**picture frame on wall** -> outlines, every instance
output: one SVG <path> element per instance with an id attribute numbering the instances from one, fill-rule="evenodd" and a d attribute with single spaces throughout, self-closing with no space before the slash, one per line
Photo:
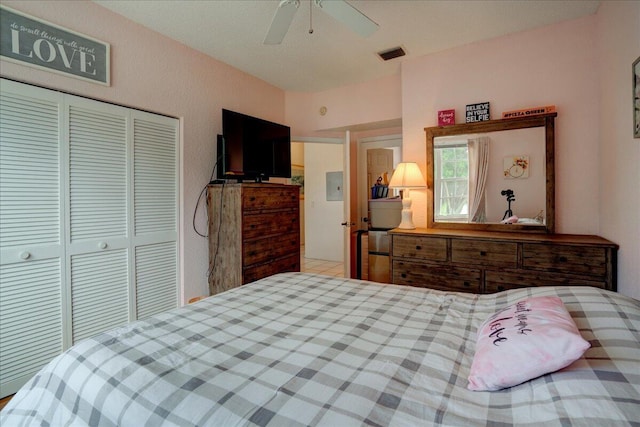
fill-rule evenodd
<path id="1" fill-rule="evenodd" d="M 634 138 L 640 138 L 640 57 L 634 61 L 632 68 L 633 74 L 633 103 L 634 125 Z"/>
<path id="2" fill-rule="evenodd" d="M 72 77 L 110 87 L 110 44 L 41 19 L 4 6 L 0 6 L 0 55 L 4 60 L 22 65 Z"/>

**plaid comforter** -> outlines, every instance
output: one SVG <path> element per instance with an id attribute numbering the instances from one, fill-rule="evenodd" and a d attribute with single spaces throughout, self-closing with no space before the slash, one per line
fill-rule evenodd
<path id="1" fill-rule="evenodd" d="M 490 295 L 451 293 L 298 273 L 277 275 L 85 340 L 62 354 L 41 370 L 12 400 L 0 415 L 0 426 L 40 425 L 151 426 L 325 425 L 330 426 L 370 425 L 374 426 L 477 425 L 583 426 L 640 425 L 640 302 L 623 296 L 589 287 L 552 287 L 519 289 Z M 498 308 L 532 295 L 560 295 L 583 335 L 593 345 L 583 357 L 566 369 L 499 392 L 473 392 L 465 389 L 474 351 L 476 328 Z"/>

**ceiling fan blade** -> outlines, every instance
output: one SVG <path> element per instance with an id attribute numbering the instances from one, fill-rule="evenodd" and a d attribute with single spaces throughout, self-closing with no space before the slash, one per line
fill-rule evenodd
<path id="1" fill-rule="evenodd" d="M 357 9 L 344 0 L 314 0 L 316 5 L 328 14 L 355 32 L 363 37 L 367 37 L 374 33 L 378 28 L 378 24 L 373 21 Z"/>
<path id="2" fill-rule="evenodd" d="M 283 40 L 289 28 L 295 14 L 300 3 L 299 0 L 282 0 L 279 5 L 273 17 L 271 25 L 265 38 L 263 44 L 280 44 Z"/>

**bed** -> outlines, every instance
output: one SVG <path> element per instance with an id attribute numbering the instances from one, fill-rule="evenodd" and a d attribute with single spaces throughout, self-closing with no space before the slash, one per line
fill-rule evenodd
<path id="1" fill-rule="evenodd" d="M 177 309 L 99 335 L 75 345 L 46 366 L 19 391 L 0 414 L 1 426 L 43 425 L 142 426 L 288 426 L 315 425 L 338 426 L 363 425 L 378 426 L 475 425 L 568 426 L 640 425 L 640 301 L 592 287 L 546 287 L 517 289 L 489 295 L 454 293 L 301 273 L 288 273 L 272 276 Z M 475 334 L 480 324 L 502 306 L 536 295 L 560 297 L 585 340 L 592 345 L 580 359 L 565 368 L 501 391 L 481 392 L 467 390 L 469 370 L 474 356 Z"/>

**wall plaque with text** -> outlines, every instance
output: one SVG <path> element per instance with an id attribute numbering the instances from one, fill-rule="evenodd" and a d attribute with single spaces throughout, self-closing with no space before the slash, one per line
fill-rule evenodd
<path id="1" fill-rule="evenodd" d="M 466 105 L 466 123 L 471 123 L 490 120 L 490 103 L 488 102 L 479 103 Z"/>
<path id="2" fill-rule="evenodd" d="M 59 26 L 5 7 L 0 7 L 0 56 L 7 60 L 29 66 L 43 69 L 110 86 L 110 45 L 100 41 L 63 28 Z"/>

